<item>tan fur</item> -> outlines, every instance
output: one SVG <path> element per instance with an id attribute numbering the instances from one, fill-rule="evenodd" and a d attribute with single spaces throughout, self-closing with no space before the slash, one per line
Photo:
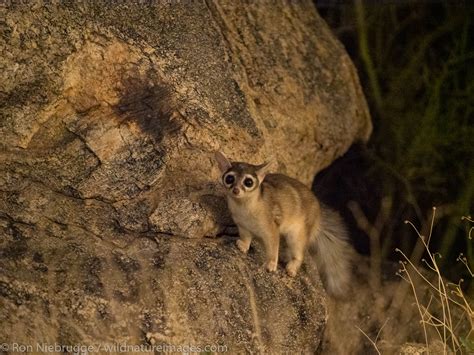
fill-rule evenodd
<path id="1" fill-rule="evenodd" d="M 350 277 L 350 262 L 353 250 L 347 241 L 347 234 L 342 220 L 337 213 L 321 205 L 310 189 L 300 182 L 294 179 L 281 174 L 266 174 L 270 164 L 256 166 L 245 163 L 229 162 L 221 152 L 215 154 L 222 174 L 222 182 L 227 191 L 227 199 L 230 212 L 239 230 L 239 239 L 236 246 L 246 254 L 254 237 L 262 240 L 266 253 L 266 269 L 273 272 L 277 269 L 280 240 L 281 235 L 285 238 L 290 258 L 286 266 L 287 273 L 291 276 L 295 276 L 301 265 L 306 251 L 310 246 L 315 247 L 317 256 L 317 264 L 324 282 L 329 292 L 335 296 L 344 296 Z M 250 188 L 244 184 L 246 179 L 252 180 L 254 185 Z M 229 181 L 233 179 L 232 185 L 225 182 L 228 175 L 232 176 Z"/>

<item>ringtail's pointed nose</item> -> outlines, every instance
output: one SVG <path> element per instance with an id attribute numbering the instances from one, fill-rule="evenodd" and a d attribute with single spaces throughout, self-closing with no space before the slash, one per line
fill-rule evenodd
<path id="1" fill-rule="evenodd" d="M 236 187 L 235 186 L 232 190 L 233 194 L 238 195 L 240 194 L 240 189 Z"/>

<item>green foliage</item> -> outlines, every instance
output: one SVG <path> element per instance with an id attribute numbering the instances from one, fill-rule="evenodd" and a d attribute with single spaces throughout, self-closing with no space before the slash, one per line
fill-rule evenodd
<path id="1" fill-rule="evenodd" d="M 464 349 L 467 353 L 474 353 L 474 340 L 472 340 L 466 337 L 461 337 L 460 340 Z"/>
<path id="2" fill-rule="evenodd" d="M 451 260 L 456 251 L 452 248 L 456 237 L 463 234 L 460 225 L 461 216 L 471 213 L 474 203 L 474 167 L 473 163 L 474 121 L 474 48 L 472 39 L 474 32 L 472 12 L 474 6 L 467 3 L 439 2 L 384 2 L 380 3 L 355 1 L 354 5 L 348 5 L 326 10 L 325 16 L 343 41 L 359 69 L 374 122 L 374 132 L 370 144 L 371 157 L 374 162 L 373 174 L 382 175 L 384 195 L 392 196 L 398 225 L 403 219 L 417 219 L 421 225 L 427 222 L 426 212 L 435 204 L 440 212 L 436 234 L 433 241 L 445 260 Z M 474 263 L 470 243 L 468 249 L 471 267 Z M 405 235 L 397 233 L 401 237 L 410 238 L 408 230 Z"/>

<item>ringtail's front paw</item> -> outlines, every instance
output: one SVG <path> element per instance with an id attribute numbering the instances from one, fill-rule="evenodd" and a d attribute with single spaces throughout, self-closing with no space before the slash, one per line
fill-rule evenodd
<path id="1" fill-rule="evenodd" d="M 248 252 L 250 245 L 249 243 L 246 243 L 240 239 L 236 241 L 236 245 L 239 250 L 243 253 L 246 254 Z"/>
<path id="2" fill-rule="evenodd" d="M 297 276 L 296 275 L 301 265 L 301 261 L 297 260 L 291 260 L 286 266 L 286 268 L 287 274 L 291 277 Z"/>
<path id="3" fill-rule="evenodd" d="M 277 261 L 269 261 L 266 263 L 266 267 L 267 271 L 272 272 L 276 271 L 277 269 Z"/>

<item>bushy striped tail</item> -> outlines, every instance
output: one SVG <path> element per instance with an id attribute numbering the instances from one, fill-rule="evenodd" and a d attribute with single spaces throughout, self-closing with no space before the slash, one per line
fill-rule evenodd
<path id="1" fill-rule="evenodd" d="M 313 236 L 312 243 L 316 253 L 316 263 L 321 278 L 330 296 L 338 298 L 343 298 L 348 294 L 351 275 L 352 261 L 354 257 L 354 251 L 349 242 L 348 233 L 344 223 L 340 215 L 336 212 L 325 206 L 321 205 L 321 218 L 317 228 Z"/>

